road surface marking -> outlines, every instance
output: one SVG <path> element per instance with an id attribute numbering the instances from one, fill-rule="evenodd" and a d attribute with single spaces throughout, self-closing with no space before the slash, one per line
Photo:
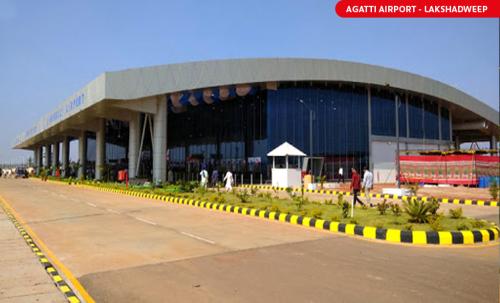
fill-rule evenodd
<path id="1" fill-rule="evenodd" d="M 210 244 L 215 244 L 215 242 L 198 236 L 185 232 L 181 232 L 181 234 L 188 236 L 192 238 L 206 242 Z"/>
<path id="2" fill-rule="evenodd" d="M 95 204 L 88 202 L 87 203 L 87 204 L 93 207 L 97 207 Z"/>
<path id="3" fill-rule="evenodd" d="M 145 223 L 153 225 L 155 225 L 156 227 L 157 223 L 151 221 L 138 217 L 133 217 L 136 219 Z"/>
<path id="4" fill-rule="evenodd" d="M 0 197 L 0 201 L 2 201 L 6 207 L 14 216 L 19 223 L 23 226 L 26 231 L 31 237 L 38 245 L 40 249 L 44 252 L 46 256 L 50 258 L 52 262 L 66 277 L 70 281 L 72 286 L 78 291 L 84 301 L 88 303 L 95 303 L 94 299 L 90 296 L 86 290 L 80 283 L 70 270 L 58 259 L 46 245 L 30 227 L 26 222 L 11 206 L 1 195 Z"/>
<path id="5" fill-rule="evenodd" d="M 121 214 L 117 211 L 112 209 L 107 208 L 106 210 L 109 212 L 117 214 Z"/>

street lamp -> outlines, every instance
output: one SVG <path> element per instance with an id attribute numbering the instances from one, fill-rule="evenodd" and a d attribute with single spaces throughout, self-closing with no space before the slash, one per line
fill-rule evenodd
<path id="1" fill-rule="evenodd" d="M 305 108 L 309 110 L 309 152 L 311 159 L 311 172 L 313 175 L 313 158 L 312 160 L 313 152 L 313 125 L 314 113 L 312 109 L 301 99 L 298 99 L 298 100 Z M 315 181 L 313 180 L 312 180 L 313 182 Z"/>

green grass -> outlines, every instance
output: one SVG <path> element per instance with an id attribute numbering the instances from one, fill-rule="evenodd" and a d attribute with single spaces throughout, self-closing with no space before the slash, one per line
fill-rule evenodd
<path id="1" fill-rule="evenodd" d="M 410 229 L 428 231 L 432 230 L 431 226 L 427 223 L 408 223 L 409 217 L 404 211 L 398 216 L 394 215 L 390 209 L 387 210 L 385 215 L 380 215 L 376 208 L 366 208 L 356 207 L 354 211 L 354 218 L 342 218 L 342 212 L 340 207 L 336 203 L 338 199 L 333 198 L 333 204 L 325 204 L 313 201 L 307 201 L 299 210 L 296 202 L 289 198 L 279 198 L 272 194 L 267 194 L 262 193 L 254 195 L 247 189 L 248 201 L 244 202 L 234 193 L 226 193 L 223 188 L 218 191 L 212 189 L 204 192 L 183 192 L 186 186 L 176 185 L 169 185 L 162 188 L 155 188 L 140 186 L 131 186 L 129 189 L 139 192 L 161 195 L 172 196 L 200 200 L 215 203 L 220 203 L 243 207 L 280 212 L 311 217 L 315 216 L 318 218 L 345 223 L 354 223 L 365 226 L 372 226 L 382 228 L 389 228 L 406 230 Z M 456 231 L 465 227 L 468 229 L 476 229 L 492 227 L 490 223 L 472 218 L 463 217 L 456 219 L 451 218 L 448 214 L 438 210 L 441 214 L 439 223 L 441 230 Z M 85 184 L 116 189 L 125 189 L 125 185 L 121 183 L 102 183 L 91 181 L 84 181 Z M 344 197 L 344 199 L 350 202 L 351 197 Z"/>

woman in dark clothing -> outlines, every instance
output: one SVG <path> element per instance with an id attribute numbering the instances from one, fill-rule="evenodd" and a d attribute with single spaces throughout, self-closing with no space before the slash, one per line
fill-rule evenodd
<path id="1" fill-rule="evenodd" d="M 364 204 L 358 197 L 359 194 L 361 189 L 361 180 L 360 176 L 357 172 L 355 168 L 353 168 L 351 169 L 352 173 L 352 180 L 350 186 L 351 191 L 352 189 L 353 195 L 353 207 L 358 201 L 361 205 L 365 205 Z"/>

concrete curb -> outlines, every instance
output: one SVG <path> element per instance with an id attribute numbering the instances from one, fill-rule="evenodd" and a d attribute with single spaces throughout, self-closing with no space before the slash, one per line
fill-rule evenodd
<path id="1" fill-rule="evenodd" d="M 441 203 L 448 204 L 453 204 L 472 205 L 483 206 L 498 207 L 500 206 L 498 202 L 493 200 L 491 201 L 480 200 L 464 199 L 438 198 L 437 201 Z M 330 190 L 312 190 L 308 189 L 303 192 L 310 193 L 322 194 L 331 195 L 335 195 L 342 194 L 345 196 L 351 196 L 353 193 L 349 192 Z M 407 201 L 412 197 L 407 196 L 403 196 L 384 194 L 377 194 L 371 193 L 369 197 L 376 198 L 380 198 L 396 200 L 400 200 Z M 269 190 L 273 190 L 286 191 L 286 188 L 282 187 L 276 187 L 264 185 L 243 185 L 239 187 L 246 188 L 252 188 Z M 417 197 L 423 201 L 428 201 L 432 197 L 422 196 L 421 197 Z M 295 188 L 291 190 L 295 192 L 300 192 L 300 189 Z M 360 197 L 364 197 L 366 195 L 364 193 L 360 193 Z"/>
<path id="2" fill-rule="evenodd" d="M 394 243 L 400 243 L 422 245 L 472 245 L 480 243 L 486 243 L 498 240 L 500 231 L 497 227 L 485 229 L 468 231 L 407 231 L 349 224 L 289 214 L 223 204 L 214 203 L 197 200 L 143 193 L 129 190 L 114 189 L 89 185 L 77 185 L 82 187 L 107 192 L 119 193 L 137 197 L 146 198 L 167 202 L 239 214 L 305 226 L 327 231 L 344 233 L 348 235 L 359 236 L 370 239 L 382 240 Z"/>
<path id="3" fill-rule="evenodd" d="M 18 221 L 14 215 L 5 207 L 4 203 L 0 198 L 0 207 L 2 208 L 6 215 L 16 228 L 32 251 L 38 257 L 39 261 L 53 281 L 56 286 L 64 295 L 70 303 L 77 303 L 82 302 L 75 294 L 75 293 L 67 282 L 63 278 L 41 250 L 32 238 L 26 231 L 22 225 Z"/>

